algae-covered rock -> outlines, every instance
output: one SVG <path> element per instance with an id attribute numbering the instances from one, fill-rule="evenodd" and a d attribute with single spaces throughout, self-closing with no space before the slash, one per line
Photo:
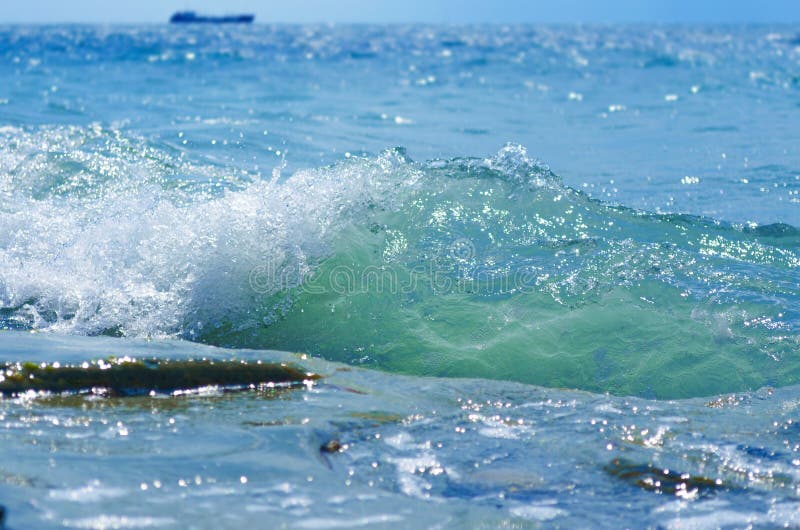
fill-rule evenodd
<path id="1" fill-rule="evenodd" d="M 287 387 L 304 384 L 319 378 L 316 374 L 307 373 L 298 368 L 282 363 L 206 360 L 185 360 L 177 361 L 150 359 L 144 360 L 125 358 L 87 362 L 77 365 L 19 363 L 0 365 L 0 394 L 9 396 L 31 391 L 43 391 L 57 393 L 92 393 L 115 396 L 133 396 L 153 393 L 166 394 L 212 386 L 227 390 L 280 386 Z"/>

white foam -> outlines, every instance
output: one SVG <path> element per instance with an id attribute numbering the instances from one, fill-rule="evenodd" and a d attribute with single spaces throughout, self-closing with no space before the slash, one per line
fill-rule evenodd
<path id="1" fill-rule="evenodd" d="M 398 196 L 412 189 L 419 174 L 394 150 L 372 160 L 354 159 L 335 167 L 299 172 L 285 181 L 237 177 L 235 186 L 221 193 L 212 186 L 197 186 L 190 192 L 175 189 L 175 171 L 210 176 L 215 168 L 188 165 L 135 139 L 124 138 L 119 132 L 90 128 L 54 128 L 31 132 L 11 131 L 1 139 L 4 148 L 0 164 L 0 189 L 7 196 L 0 219 L 0 308 L 15 308 L 14 319 L 23 327 L 91 334 L 112 330 L 135 336 L 173 336 L 192 329 L 193 325 L 231 319 L 253 309 L 256 300 L 300 282 L 304 270 L 327 252 L 330 235 L 371 206 L 389 207 Z M 265 262 L 278 265 L 272 284 L 251 286 L 251 272 Z M 71 165 L 69 178 L 54 176 L 66 159 Z M 217 182 L 230 178 L 220 171 Z M 75 170 L 75 161 L 86 162 Z"/>

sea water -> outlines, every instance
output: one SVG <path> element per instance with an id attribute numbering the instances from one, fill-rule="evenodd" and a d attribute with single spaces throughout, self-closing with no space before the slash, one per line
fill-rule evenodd
<path id="1" fill-rule="evenodd" d="M 120 398 L 84 388 L 70 396 L 31 392 L 0 397 L 0 496 L 9 528 L 245 527 L 331 528 L 354 527 L 436 528 L 796 526 L 800 519 L 800 26 L 307 26 L 181 27 L 155 26 L 13 26 L 0 28 L 0 354 L 8 380 L 24 362 L 53 368 L 113 359 L 195 359 L 287 363 L 323 377 L 295 388 L 237 391 L 213 386 Z"/>

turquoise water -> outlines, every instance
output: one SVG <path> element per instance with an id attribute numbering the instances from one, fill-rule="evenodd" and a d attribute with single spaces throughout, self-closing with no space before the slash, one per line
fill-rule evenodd
<path id="1" fill-rule="evenodd" d="M 0 28 L 0 330 L 0 362 L 76 364 L 111 357 L 180 359 L 203 358 L 291 362 L 323 378 L 278 394 L 213 388 L 129 398 L 24 394 L 0 398 L 0 430 L 6 457 L 0 465 L 0 499 L 10 528 L 229 527 L 436 527 L 620 526 L 691 527 L 796 525 L 800 463 L 796 437 L 800 340 L 800 27 L 590 27 L 258 26 L 242 28 L 52 26 Z"/>

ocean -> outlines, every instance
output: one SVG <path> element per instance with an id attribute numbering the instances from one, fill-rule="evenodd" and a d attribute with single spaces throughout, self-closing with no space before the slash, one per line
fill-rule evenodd
<path id="1" fill-rule="evenodd" d="M 257 25 L 247 26 L 0 26 L 0 469 L 0 525 L 9 528 L 537 528 L 541 527 L 764 528 L 800 526 L 800 26 L 567 25 L 563 26 Z"/>

